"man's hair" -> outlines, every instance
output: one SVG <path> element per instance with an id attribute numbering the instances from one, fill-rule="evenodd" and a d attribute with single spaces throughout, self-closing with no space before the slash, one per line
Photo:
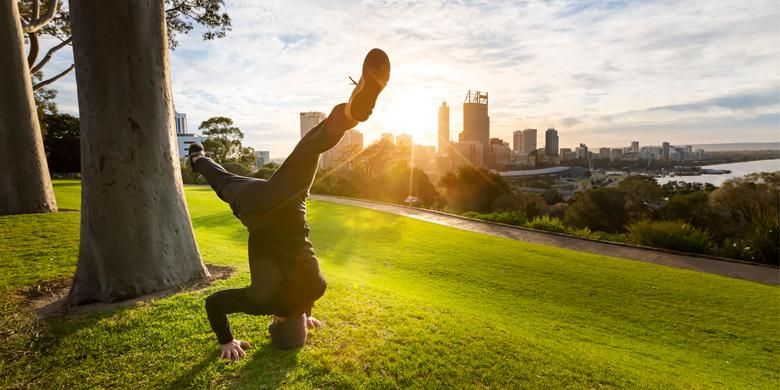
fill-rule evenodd
<path id="1" fill-rule="evenodd" d="M 287 317 L 284 321 L 269 325 L 269 331 L 272 343 L 276 347 L 284 350 L 302 347 L 306 341 L 307 331 L 305 320 L 305 315 L 301 315 L 296 317 Z"/>

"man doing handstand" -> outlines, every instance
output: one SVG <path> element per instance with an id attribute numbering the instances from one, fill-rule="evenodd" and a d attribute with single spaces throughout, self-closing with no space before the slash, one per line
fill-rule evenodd
<path id="1" fill-rule="evenodd" d="M 337 144 L 345 132 L 360 122 L 367 120 L 373 109 L 378 96 L 389 80 L 390 64 L 386 53 L 379 49 L 372 49 L 365 58 L 361 77 L 348 102 L 335 106 L 328 117 L 305 134 L 286 160 L 268 180 L 244 177 L 230 173 L 211 159 L 203 156 L 203 147 L 194 143 L 189 150 L 189 161 L 194 171 L 202 175 L 221 199 L 229 204 L 234 215 L 239 218 L 249 231 L 248 245 L 251 282 L 248 287 L 219 291 L 206 298 L 206 311 L 210 324 L 221 346 L 221 358 L 236 360 L 244 356 L 249 343 L 234 339 L 226 315 L 239 312 L 254 315 L 274 315 L 269 331 L 272 343 L 282 349 L 302 347 L 306 339 L 307 329 L 322 325 L 311 314 L 313 303 L 325 293 L 326 285 L 311 243 L 308 238 L 309 230 L 306 220 L 306 202 L 318 165 L 319 155 Z"/>

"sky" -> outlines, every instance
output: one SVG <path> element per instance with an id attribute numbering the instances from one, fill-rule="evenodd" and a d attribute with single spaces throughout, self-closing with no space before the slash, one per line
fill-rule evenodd
<path id="1" fill-rule="evenodd" d="M 358 126 L 369 143 L 385 132 L 412 134 L 415 143 L 436 145 L 438 107 L 444 100 L 451 106 L 450 135 L 455 141 L 462 128 L 462 103 L 469 89 L 489 92 L 490 135 L 511 142 L 514 129 L 539 128 L 539 146 L 543 145 L 544 129 L 557 128 L 561 147 L 572 147 L 585 142 L 590 148 L 627 146 L 637 140 L 641 145 L 695 144 L 780 141 L 780 13 L 777 1 L 472 1 L 226 0 L 227 11 L 233 20 L 233 28 L 223 40 L 203 41 L 197 31 L 179 37 L 179 47 L 171 53 L 172 88 L 176 110 L 188 114 L 189 132 L 196 132 L 201 121 L 213 116 L 228 116 L 245 132 L 245 143 L 257 150 L 269 150 L 272 158 L 286 157 L 299 138 L 299 111 L 329 111 L 334 105 L 347 100 L 352 89 L 348 77 L 359 78 L 363 56 L 374 46 L 386 50 L 392 62 L 391 78 L 371 118 Z M 61 111 L 78 114 L 75 79 L 72 74 L 51 85 L 60 92 L 57 99 Z M 63 49 L 46 69 L 52 75 L 72 63 L 72 54 Z"/>

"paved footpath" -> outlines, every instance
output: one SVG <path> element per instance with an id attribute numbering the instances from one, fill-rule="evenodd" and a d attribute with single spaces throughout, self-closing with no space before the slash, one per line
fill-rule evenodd
<path id="1" fill-rule="evenodd" d="M 726 261 L 709 258 L 684 255 L 648 249 L 594 241 L 484 222 L 436 212 L 394 205 L 354 199 L 317 195 L 312 195 L 311 199 L 365 208 L 408 217 L 465 230 L 523 241 L 547 245 L 579 251 L 648 262 L 663 265 L 709 273 L 774 285 L 780 285 L 780 268 Z"/>

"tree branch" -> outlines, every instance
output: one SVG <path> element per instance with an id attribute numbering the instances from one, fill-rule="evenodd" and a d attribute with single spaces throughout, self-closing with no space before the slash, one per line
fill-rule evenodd
<path id="1" fill-rule="evenodd" d="M 56 13 L 58 6 L 58 0 L 50 0 L 45 14 L 39 18 L 35 18 L 31 19 L 30 23 L 23 26 L 23 31 L 26 33 L 32 33 L 38 31 L 50 21 L 51 21 Z"/>
<path id="2" fill-rule="evenodd" d="M 28 36 L 30 46 L 27 58 L 28 67 L 32 68 L 38 56 L 39 52 L 39 41 L 37 33 L 29 33 Z"/>
<path id="3" fill-rule="evenodd" d="M 30 20 L 33 21 L 39 18 L 40 14 L 40 1 L 38 0 L 33 0 L 33 1 Z"/>
<path id="4" fill-rule="evenodd" d="M 46 80 L 34 85 L 33 88 L 34 91 L 44 87 L 56 81 L 67 74 L 68 73 L 75 68 L 75 64 L 71 64 L 68 68 L 59 74 L 47 80 Z"/>
<path id="5" fill-rule="evenodd" d="M 72 41 L 72 37 L 69 37 L 67 40 L 63 41 L 50 49 L 48 51 L 42 60 L 36 65 L 31 69 L 31 75 L 41 70 L 45 64 L 50 61 L 54 53 L 70 43 Z"/>

